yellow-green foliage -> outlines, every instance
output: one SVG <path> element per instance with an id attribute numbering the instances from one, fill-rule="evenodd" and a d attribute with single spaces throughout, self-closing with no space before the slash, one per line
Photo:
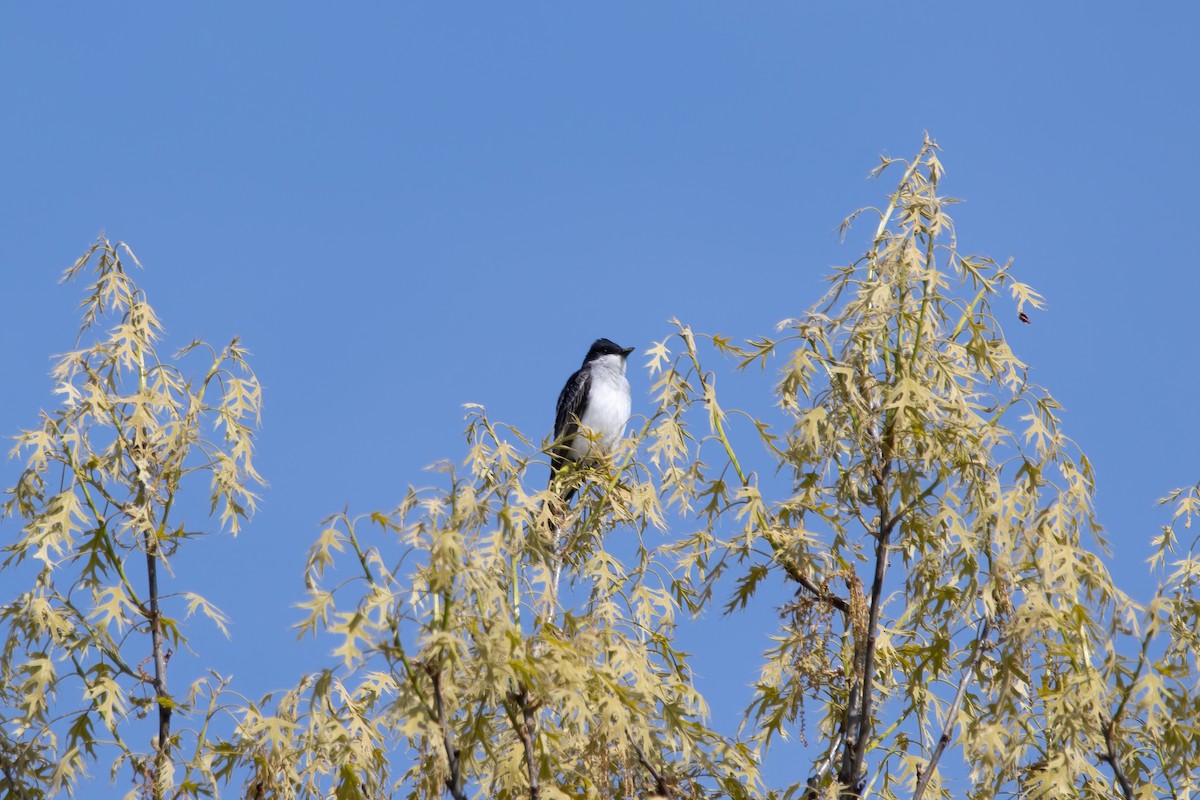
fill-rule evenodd
<path id="1" fill-rule="evenodd" d="M 1001 324 L 1042 301 L 1006 264 L 959 249 L 936 145 L 928 139 L 912 162 L 884 161 L 875 172 L 901 175 L 885 206 L 853 214 L 874 223 L 863 258 L 833 273 L 828 293 L 808 311 L 750 342 L 697 333 L 681 322 L 648 352 L 652 404 L 643 424 L 603 463 L 578 466 L 544 491 L 547 447 L 469 407 L 466 457 L 440 465 L 438 487 L 408 490 L 393 511 L 332 516 L 309 551 L 299 633 L 331 641 L 332 664 L 255 702 L 229 700 L 219 677 L 169 696 L 139 662 L 155 624 L 167 641 L 183 641 L 180 620 L 154 611 L 128 575 L 173 556 L 188 534 L 171 512 L 191 472 L 208 473 L 211 508 L 233 533 L 254 505 L 250 426 L 257 418 L 260 392 L 238 343 L 213 353 L 213 367 L 194 385 L 153 353 L 159 323 L 121 265 L 122 248 L 101 240 L 70 273 L 95 259 L 98 277 L 85 303 L 84 334 L 111 316 L 118 324 L 96 344 L 63 357 L 54 375 L 65 405 L 18 441 L 27 466 L 5 509 L 24 526 L 3 567 L 33 574 L 3 605 L 0 779 L 15 797 L 38 797 L 76 786 L 102 740 L 114 743 L 148 795 L 371 798 L 914 797 L 1191 797 L 1200 779 L 1196 542 L 1180 542 L 1200 504 L 1198 487 L 1167 496 L 1176 515 L 1155 542 L 1160 589 L 1145 607 L 1125 596 L 1110 579 L 1093 504 L 1092 466 L 1062 429 L 1059 406 L 1010 349 Z M 739 614 L 772 638 L 750 683 L 754 693 L 740 732 L 714 727 L 676 634 L 694 613 Z M 717 375 L 769 364 L 780 370 L 774 394 L 755 409 L 726 409 L 717 394 Z M 128 742 L 136 716 L 186 707 L 202 724 L 143 753 Z M 759 767 L 782 738 L 804 741 L 806 758 L 788 763 L 784 786 L 767 786 Z M 225 620 L 204 598 L 185 593 L 178 612 Z M 764 610 L 760 589 L 783 586 L 786 600 Z M 67 678 L 84 686 L 82 703 L 58 690 Z M 574 507 L 564 509 L 559 491 L 580 487 Z M 204 419 L 215 422 L 218 442 L 204 440 Z"/>
<path id="2" fill-rule="evenodd" d="M 142 783 L 132 793 L 156 797 L 198 794 L 187 787 L 210 782 L 203 759 L 192 755 L 208 747 L 202 733 L 170 728 L 173 710 L 190 710 L 221 687 L 221 680 L 199 681 L 185 692 L 168 692 L 166 670 L 172 649 L 187 647 L 181 620 L 198 612 L 224 630 L 224 616 L 205 599 L 193 593 L 173 591 L 177 605 L 161 606 L 157 578 L 195 531 L 186 527 L 175 503 L 181 491 L 207 475 L 209 504 L 224 529 L 236 534 L 255 505 L 254 485 L 261 482 L 252 461 L 252 426 L 258 423 L 260 388 L 236 339 L 219 351 L 197 341 L 166 362 L 155 350 L 162 326 L 125 266 L 137 262 L 129 248 L 101 238 L 64 274 L 64 283 L 94 273 L 83 303 L 83 321 L 75 349 L 58 358 L 51 374 L 62 405 L 18 437 L 12 455 L 23 455 L 26 465 L 3 510 L 21 521 L 19 535 L 5 547 L 0 664 L 0 768 L 8 797 L 35 797 L 73 790 L 99 747 L 115 748 L 114 772 L 129 762 Z M 206 370 L 194 379 L 174 363 L 206 352 L 210 356 Z M 150 712 L 159 716 L 161 737 L 133 723 Z M 30 577 L 24 590 L 16 588 L 17 575 Z"/>

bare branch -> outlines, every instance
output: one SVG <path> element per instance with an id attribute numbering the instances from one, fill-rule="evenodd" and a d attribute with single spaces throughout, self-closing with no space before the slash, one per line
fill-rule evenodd
<path id="1" fill-rule="evenodd" d="M 884 462 L 877 475 L 877 489 L 880 515 L 875 552 L 875 566 L 871 589 L 869 612 L 865 633 L 866 639 L 858 669 L 859 681 L 861 688 L 856 724 L 849 724 L 846 730 L 847 738 L 846 757 L 839 776 L 843 784 L 855 786 L 861 782 L 863 762 L 872 727 L 871 723 L 874 671 L 878 626 L 882 603 L 883 587 L 888 567 L 889 555 L 888 546 L 895 522 L 888 512 L 885 486 L 890 474 L 890 464 L 885 451 Z M 853 701 L 846 710 L 851 719 L 856 712 Z"/>
<path id="2" fill-rule="evenodd" d="M 158 717 L 158 730 L 155 739 L 155 762 L 153 782 L 153 796 L 157 799 L 165 796 L 167 787 L 164 782 L 169 771 L 172 705 L 167 694 L 167 665 L 171 652 L 165 648 L 162 615 L 159 604 L 159 592 L 157 567 L 160 555 L 156 537 L 153 531 L 146 530 L 144 534 L 145 552 L 148 581 L 149 622 L 150 626 L 154 672 L 151 682 L 155 692 Z M 142 496 L 146 492 L 142 483 Z"/>
<path id="3" fill-rule="evenodd" d="M 627 735 L 640 763 L 650 774 L 655 783 L 653 797 L 660 797 L 666 800 L 675 800 L 676 796 L 663 776 L 651 763 L 643 750 L 631 735 Z"/>
<path id="4" fill-rule="evenodd" d="M 844 743 L 844 734 L 840 734 L 834 741 L 826 757 L 808 779 L 804 800 L 816 800 L 820 795 L 820 783 L 832 768 L 836 760 L 837 753 Z"/>
<path id="5" fill-rule="evenodd" d="M 783 555 L 782 549 L 773 542 L 772 537 L 767 536 L 767 540 L 772 546 L 776 560 L 783 568 L 788 577 L 814 596 L 818 600 L 831 606 L 844 614 L 850 614 L 850 605 L 847 601 L 819 585 L 804 574 Z"/>
<path id="6" fill-rule="evenodd" d="M 1134 789 L 1119 760 L 1115 736 L 1115 728 L 1118 720 L 1114 717 L 1106 719 L 1101 715 L 1101 722 L 1104 728 L 1106 751 L 1099 756 L 1101 761 L 1108 763 L 1121 788 L 1123 797 L 1127 800 L 1134 800 L 1135 796 Z"/>
<path id="7" fill-rule="evenodd" d="M 505 710 L 523 746 L 529 785 L 530 800 L 539 800 L 540 792 L 539 773 L 533 739 L 533 732 L 535 728 L 535 709 L 529 699 L 527 687 L 520 682 L 518 691 L 509 691 L 506 696 L 511 704 L 515 704 L 521 713 L 519 718 L 511 705 L 506 705 Z"/>
<path id="8" fill-rule="evenodd" d="M 942 755 L 951 740 L 951 733 L 965 696 L 965 692 L 975 666 L 982 654 L 990 628 L 989 620 L 983 619 L 980 623 L 976 639 L 976 646 L 971 656 L 963 666 L 962 674 L 954 698 L 947 712 L 942 733 L 928 763 L 920 774 L 912 800 L 921 800 Z"/>
<path id="9" fill-rule="evenodd" d="M 442 733 L 442 742 L 448 766 L 448 773 L 444 781 L 445 787 L 455 800 L 467 800 L 467 796 L 464 790 L 464 777 L 461 771 L 459 751 L 454 745 L 449 725 L 445 713 L 440 670 L 427 667 L 427 671 L 431 679 L 432 686 L 435 716 Z"/>
<path id="10" fill-rule="evenodd" d="M 1105 752 L 1099 754 L 1099 759 L 1110 766 L 1126 800 L 1133 800 L 1134 794 L 1132 786 L 1120 763 L 1117 751 L 1115 733 L 1116 727 L 1124 712 L 1139 678 L 1148 661 L 1148 656 L 1152 633 L 1149 627 L 1142 639 L 1138 662 L 1115 712 L 1110 717 L 1100 716 L 1100 722 L 1104 729 L 1105 745 Z"/>

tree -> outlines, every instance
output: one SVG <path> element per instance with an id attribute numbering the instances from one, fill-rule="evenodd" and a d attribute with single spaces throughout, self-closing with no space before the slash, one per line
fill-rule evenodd
<path id="1" fill-rule="evenodd" d="M 1041 307 L 1041 298 L 1004 264 L 960 249 L 948 213 L 937 146 L 928 138 L 912 162 L 884 160 L 874 174 L 902 172 L 886 206 L 854 213 L 875 223 L 863 258 L 833 274 L 827 296 L 773 335 L 739 343 L 680 324 L 649 352 L 654 408 L 606 462 L 575 467 L 561 480 L 580 491 L 564 518 L 544 482 L 549 448 L 469 407 L 466 460 L 441 465 L 442 486 L 409 491 L 392 511 L 332 516 L 309 553 L 301 634 L 332 637 L 338 663 L 232 711 L 233 724 L 200 733 L 183 782 L 168 773 L 178 747 L 152 754 L 157 795 L 211 792 L 233 784 L 251 797 L 571 798 L 698 797 L 1185 797 L 1196 792 L 1200 763 L 1196 541 L 1180 544 L 1200 503 L 1200 486 L 1167 495 L 1175 515 L 1155 542 L 1160 591 L 1144 605 L 1124 595 L 1107 572 L 1103 534 L 1092 507 L 1092 466 L 1064 432 L 1054 397 L 1033 382 L 1003 336 L 1003 324 Z M 770 609 L 777 621 L 740 734 L 713 724 L 676 635 L 686 616 L 717 608 L 762 626 L 767 584 L 786 589 L 787 600 Z M 160 553 L 143 516 L 120 516 L 150 494 L 136 439 L 108 449 L 126 459 L 103 474 L 123 487 L 123 499 L 79 531 L 125 525 L 125 552 Z M 59 725 L 43 710 L 25 710 L 9 676 L 31 675 L 20 642 L 47 640 L 20 603 L 5 608 L 4 707 L 52 732 Z M 722 408 L 715 380 L 725 365 L 739 371 L 781 363 L 772 405 L 740 412 Z M 45 770 L 58 756 L 24 724 L 3 768 L 12 786 L 59 786 Z M 61 530 L 42 484 L 21 488 L 10 505 L 32 532 Z M 768 786 L 759 769 L 784 736 L 803 739 L 809 756 L 780 786 Z M 237 477 L 227 520 L 249 508 L 248 438 L 228 441 Z M 226 380 L 219 404 L 242 423 L 258 397 Z M 152 634 L 154 611 L 122 588 L 129 629 Z M 54 563 L 88 564 L 78 541 L 62 541 Z M 110 696 L 128 697 L 146 682 L 128 667 Z M 70 622 L 99 642 L 94 612 L 83 609 Z M 38 453 L 59 451 L 34 439 L 29 475 L 42 475 Z M 88 583 L 92 609 L 107 608 L 99 576 Z M 96 663 L 129 663 L 119 652 Z M 89 460 L 65 462 L 72 476 Z M 148 518 L 164 521 L 168 503 Z"/>
<path id="2" fill-rule="evenodd" d="M 206 474 L 211 509 L 234 535 L 255 505 L 254 484 L 261 482 L 252 462 L 252 425 L 257 422 L 261 399 L 259 386 L 236 339 L 220 351 L 194 341 L 177 358 L 207 351 L 212 358 L 206 372 L 195 381 L 156 353 L 161 324 L 126 268 L 137 261 L 130 249 L 101 237 L 65 274 L 63 282 L 76 280 L 91 267 L 95 279 L 88 287 L 76 349 L 59 358 L 52 374 L 63 406 L 20 435 L 13 453 L 26 453 L 26 464 L 3 509 L 23 523 L 15 542 L 5 547 L 6 592 L 22 576 L 29 587 L 0 607 L 3 648 L 0 652 L 0 772 L 7 797 L 45 797 L 77 788 L 98 752 L 116 750 L 112 775 L 128 764 L 139 782 L 129 794 L 156 798 L 199 795 L 212 778 L 206 763 L 204 727 L 186 732 L 173 723 L 175 710 L 197 711 L 206 726 L 225 683 L 216 675 L 199 680 L 182 692 L 170 690 L 167 677 L 173 651 L 188 644 L 182 620 L 198 612 L 223 629 L 224 616 L 197 593 L 167 590 L 163 573 L 184 543 L 203 535 L 184 524 L 179 511 L 182 490 Z M 137 719 L 155 717 L 154 734 L 134 733 Z M 77 707 L 59 697 L 78 694 L 83 700 Z M 217 442 L 205 437 L 206 424 L 218 431 Z M 133 742 L 150 740 L 149 751 Z"/>
<path id="3" fill-rule="evenodd" d="M 1054 397 L 1033 383 L 1003 337 L 1001 318 L 1027 319 L 1025 307 L 1040 308 L 1041 297 L 1012 277 L 1012 266 L 961 251 L 938 187 L 944 174 L 934 142 L 927 139 L 882 210 L 867 210 L 879 218 L 866 255 L 831 277 L 832 289 L 806 316 L 780 324 L 785 336 L 735 345 L 717 336 L 711 342 L 745 368 L 778 355 L 785 363 L 776 398 L 788 421 L 777 434 L 752 414 L 753 431 L 791 482 L 781 498 L 767 502 L 755 478 L 742 470 L 726 422 L 687 328 L 682 330 L 683 355 L 663 377 L 677 408 L 703 401 L 718 464 L 702 476 L 689 461 L 682 480 L 665 471 L 664 486 L 697 487 L 709 517 L 735 515 L 741 528 L 724 542 L 707 525 L 676 546 L 685 566 L 707 576 L 699 599 L 708 601 L 713 583 L 727 574 L 737 586 L 725 610 L 740 613 L 772 573 L 795 586 L 795 600 L 785 605 L 747 717 L 755 741 L 765 747 L 816 704 L 820 714 L 811 769 L 786 792 L 811 797 L 952 797 L 939 767 L 952 742 L 959 748 L 971 797 L 1181 797 L 1195 791 L 1198 765 L 1195 541 L 1149 605 L 1141 608 L 1115 586 L 1103 561 L 1104 541 L 1093 511 L 1091 465 L 1062 430 Z M 1178 524 L 1199 509 L 1194 491 L 1172 493 Z M 1171 526 L 1159 540 L 1164 551 L 1177 541 Z M 894 165 L 885 158 L 874 175 Z"/>
<path id="4" fill-rule="evenodd" d="M 784 608 L 750 713 L 757 740 L 766 745 L 802 715 L 807 701 L 820 707 L 816 757 L 804 787 L 806 796 L 860 797 L 943 794 L 938 765 L 955 733 L 971 771 L 971 796 L 990 797 L 1018 789 L 1031 795 L 1108 791 L 1094 754 L 1104 741 L 1103 682 L 1093 656 L 1107 648 L 1110 623 L 1128 607 L 1094 548 L 1104 546 L 1092 510 L 1091 466 L 1060 430 L 1057 402 L 1031 382 L 1002 335 L 1000 316 L 1005 292 L 1016 300 L 1015 316 L 1041 299 L 1011 276 L 1011 266 L 960 251 L 938 187 L 944 172 L 930 140 L 907 165 L 862 260 L 834 274 L 829 294 L 804 317 L 783 323 L 784 336 L 735 346 L 717 338 L 715 344 L 748 366 L 779 354 L 786 362 L 776 397 L 789 422 L 779 435 L 758 424 L 760 438 L 792 480 L 786 497 L 766 503 L 752 476 L 742 473 L 711 392 L 705 391 L 715 437 L 726 451 L 738 483 L 709 482 L 712 509 L 736 508 L 743 530 L 726 544 L 703 529 L 679 546 L 686 560 L 714 578 L 732 569 L 737 585 L 729 610 L 745 608 L 761 582 L 774 572 L 797 585 L 796 599 Z"/>

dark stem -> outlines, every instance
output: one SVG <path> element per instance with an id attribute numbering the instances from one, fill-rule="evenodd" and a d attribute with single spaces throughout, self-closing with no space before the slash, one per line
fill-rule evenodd
<path id="1" fill-rule="evenodd" d="M 894 420 L 889 419 L 886 423 L 880 447 L 879 466 L 875 471 L 875 505 L 879 513 L 879 522 L 876 531 L 875 566 L 871 589 L 868 620 L 861 630 L 856 630 L 856 683 L 850 694 L 845 727 L 846 742 L 843 761 L 839 774 L 843 798 L 856 798 L 860 796 L 863 779 L 863 763 L 872 728 L 873 685 L 879 616 L 881 612 L 883 588 L 888 566 L 888 550 L 891 535 L 899 519 L 891 514 L 888 487 L 893 449 Z M 865 638 L 865 643 L 858 636 Z"/>
<path id="2" fill-rule="evenodd" d="M 675 796 L 667 782 L 662 775 L 649 761 L 641 747 L 630 735 L 629 740 L 634 749 L 640 763 L 650 774 L 655 784 L 654 795 L 665 800 L 675 800 Z"/>
<path id="3" fill-rule="evenodd" d="M 19 788 L 16 778 L 13 773 L 11 765 L 7 761 L 7 753 L 4 753 L 6 761 L 0 768 L 3 772 L 7 786 L 8 793 L 6 797 L 11 796 L 18 800 L 25 800 L 30 796 Z"/>
<path id="4" fill-rule="evenodd" d="M 441 673 L 438 669 L 428 668 L 428 673 L 431 679 L 433 692 L 434 714 L 442 732 L 442 742 L 448 766 L 448 773 L 444 781 L 445 787 L 455 800 L 468 800 L 463 787 L 464 782 L 459 759 L 459 752 L 454 746 L 448 722 L 445 716 L 444 702 L 441 686 Z"/>
<path id="5" fill-rule="evenodd" d="M 844 614 L 849 614 L 850 606 L 847 601 L 819 585 L 801 572 L 799 568 L 786 559 L 781 549 L 770 535 L 766 535 L 767 540 L 775 552 L 777 562 L 782 566 L 787 576 L 813 595 L 817 600 L 826 603 Z"/>
<path id="6" fill-rule="evenodd" d="M 865 753 L 872 727 L 871 718 L 873 699 L 873 684 L 878 622 L 882 603 L 882 590 L 888 564 L 888 543 L 893 526 L 881 521 L 875 556 L 875 570 L 871 591 L 869 618 L 866 627 L 866 643 L 861 661 L 859 705 L 856 729 L 849 732 L 854 738 L 847 743 L 847 757 L 840 776 L 843 785 L 856 787 L 860 781 Z M 859 795 L 856 788 L 852 796 Z"/>
<path id="7" fill-rule="evenodd" d="M 1109 764 L 1121 788 L 1123 797 L 1127 800 L 1134 800 L 1135 796 L 1134 790 L 1129 779 L 1120 763 L 1117 751 L 1115 735 L 1115 728 L 1118 720 L 1114 717 L 1106 720 L 1101 716 L 1101 721 L 1104 726 L 1104 732 L 1106 752 L 1100 755 L 1100 759 Z"/>
<path id="8" fill-rule="evenodd" d="M 507 696 L 511 704 L 515 705 L 520 712 L 519 718 L 511 705 L 506 705 L 506 711 L 523 747 L 530 789 L 530 800 L 540 800 L 540 786 L 533 737 L 536 721 L 535 710 L 529 698 L 527 688 L 523 683 L 519 683 L 519 691 L 509 691 Z"/>
<path id="9" fill-rule="evenodd" d="M 990 628 L 987 620 L 982 620 L 978 631 L 975 650 L 963 667 L 963 671 L 952 703 L 946 715 L 945 727 L 931 755 L 929 762 L 921 772 L 913 796 L 913 800 L 921 800 L 941 758 L 951 739 L 951 731 L 964 699 L 966 689 L 975 666 L 983 651 Z"/>
<path id="10" fill-rule="evenodd" d="M 155 767 L 153 795 L 156 799 L 164 797 L 166 788 L 162 783 L 167 772 L 170 755 L 171 707 L 167 692 L 166 676 L 169 655 L 165 649 L 159 598 L 157 567 L 158 554 L 157 539 L 151 531 L 147 531 L 144 536 L 147 565 L 149 614 L 154 672 L 151 683 L 156 695 L 156 703 L 158 711 L 158 729 L 156 742 Z"/>

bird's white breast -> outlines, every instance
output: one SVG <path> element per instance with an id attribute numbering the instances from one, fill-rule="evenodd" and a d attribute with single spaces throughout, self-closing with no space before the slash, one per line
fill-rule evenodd
<path id="1" fill-rule="evenodd" d="M 596 437 L 596 444 L 606 452 L 611 451 L 624 433 L 624 429 L 631 413 L 631 398 L 630 387 L 624 373 L 624 360 L 616 356 L 605 356 L 597 361 L 593 366 L 588 402 L 580 421 L 583 426 L 591 430 Z M 584 436 L 576 436 L 572 447 L 578 458 L 585 458 L 592 454 L 592 443 Z"/>

